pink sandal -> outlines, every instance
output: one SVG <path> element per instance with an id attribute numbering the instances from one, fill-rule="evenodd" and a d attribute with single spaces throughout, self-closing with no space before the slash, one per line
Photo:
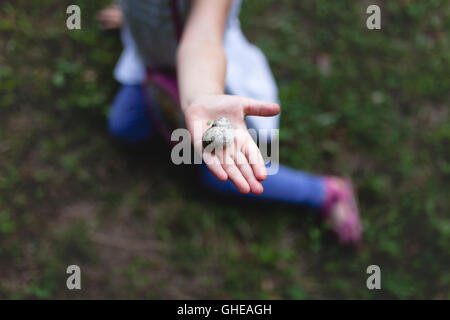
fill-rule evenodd
<path id="1" fill-rule="evenodd" d="M 354 190 L 350 179 L 343 179 L 330 177 L 325 179 L 325 188 L 326 198 L 324 206 L 323 205 L 324 218 L 330 222 L 333 229 L 338 236 L 341 243 L 347 243 L 360 244 L 362 236 L 362 227 L 358 207 L 356 202 Z"/>

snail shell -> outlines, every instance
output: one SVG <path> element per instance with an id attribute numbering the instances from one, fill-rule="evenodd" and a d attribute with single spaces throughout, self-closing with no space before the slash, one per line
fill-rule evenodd
<path id="1" fill-rule="evenodd" d="M 213 125 L 208 129 L 204 133 L 202 138 L 203 146 L 204 148 L 209 147 L 211 151 L 217 148 L 223 148 L 230 144 L 234 141 L 235 135 L 234 129 L 229 120 L 225 117 L 221 117 L 213 122 Z"/>
<path id="2" fill-rule="evenodd" d="M 230 122 L 226 117 L 221 117 L 213 122 L 212 127 L 222 127 L 226 128 L 233 129 L 233 127 Z"/>

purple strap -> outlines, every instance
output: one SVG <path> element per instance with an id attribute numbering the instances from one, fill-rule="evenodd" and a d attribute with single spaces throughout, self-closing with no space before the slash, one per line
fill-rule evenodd
<path id="1" fill-rule="evenodd" d="M 162 70 L 158 68 L 153 68 L 147 67 L 147 79 L 144 87 L 153 83 L 161 88 L 171 96 L 175 104 L 180 108 L 180 102 L 176 77 L 170 72 L 166 72 L 169 70 Z M 152 121 L 164 138 L 170 143 L 174 144 L 171 140 L 171 128 L 167 128 L 160 119 L 157 111 L 151 101 L 147 101 L 148 108 L 151 116 Z M 181 38 L 183 28 L 182 23 L 181 16 L 179 11 L 178 0 L 171 0 L 171 10 L 176 39 L 179 42 Z M 148 99 L 147 95 L 144 96 Z"/>

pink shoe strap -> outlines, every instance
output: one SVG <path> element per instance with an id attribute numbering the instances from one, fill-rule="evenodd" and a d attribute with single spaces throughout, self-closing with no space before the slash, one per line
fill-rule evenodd
<path id="1" fill-rule="evenodd" d="M 326 177 L 324 182 L 325 196 L 325 200 L 322 209 L 326 218 L 329 214 L 331 209 L 336 202 L 341 199 L 355 201 L 351 198 L 353 197 L 352 192 L 352 186 L 351 182 L 347 179 L 346 181 L 347 183 L 346 188 L 338 188 L 334 186 L 332 182 L 332 178 Z"/>

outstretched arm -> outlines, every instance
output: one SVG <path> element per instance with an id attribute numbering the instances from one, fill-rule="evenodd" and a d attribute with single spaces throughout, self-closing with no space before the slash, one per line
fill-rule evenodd
<path id="1" fill-rule="evenodd" d="M 186 119 L 187 127 L 193 138 L 194 147 L 202 156 L 209 169 L 218 179 L 223 181 L 230 179 L 240 192 L 259 194 L 264 190 L 260 182 L 266 178 L 266 171 L 263 159 L 254 141 L 248 133 L 244 119 L 246 115 L 271 116 L 279 114 L 279 108 L 277 104 L 258 101 L 242 97 L 224 95 L 226 64 L 226 59 L 223 47 L 223 35 L 231 0 L 195 0 L 192 4 L 192 8 L 177 52 L 177 66 L 181 105 Z M 223 116 L 227 117 L 237 130 L 235 141 L 223 150 L 210 153 L 202 150 L 202 134 L 207 128 L 207 122 Z"/>
<path id="2" fill-rule="evenodd" d="M 177 68 L 182 109 L 185 111 L 197 97 L 207 94 L 224 94 L 224 89 L 226 66 L 226 59 L 223 47 L 223 34 L 231 0 L 196 0 L 192 2 L 192 6 L 188 20 L 184 29 L 177 56 Z"/>

